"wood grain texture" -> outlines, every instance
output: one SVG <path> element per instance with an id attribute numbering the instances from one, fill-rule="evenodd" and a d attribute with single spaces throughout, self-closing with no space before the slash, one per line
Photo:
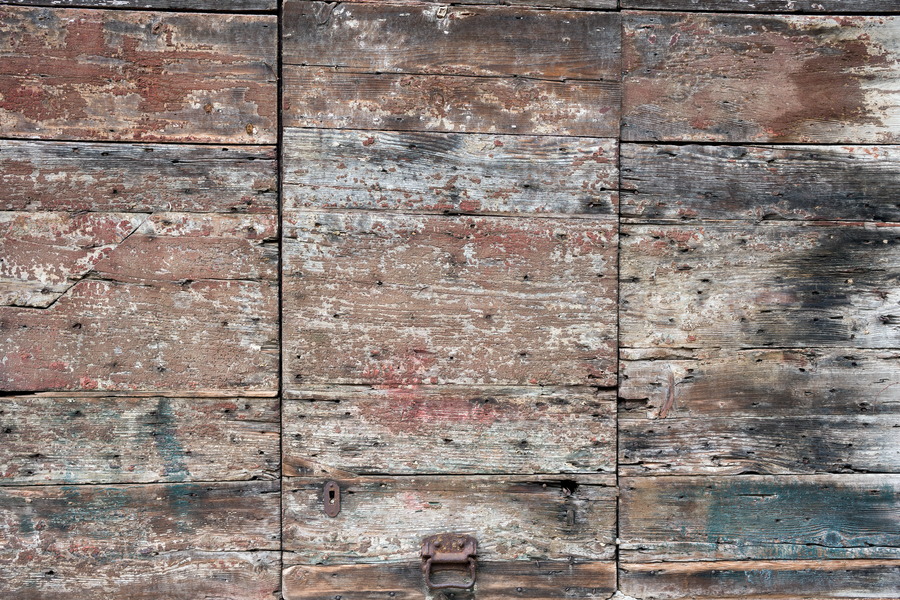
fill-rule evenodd
<path id="1" fill-rule="evenodd" d="M 892 348 L 900 345 L 900 319 L 896 317 L 898 297 L 896 281 L 900 273 L 897 228 L 823 223 L 800 226 L 781 224 L 708 224 L 698 226 L 624 226 L 621 247 L 621 344 L 627 347 L 708 348 L 818 347 Z"/>
<path id="2" fill-rule="evenodd" d="M 366 477 L 336 480 L 341 488 L 341 513 L 334 519 L 323 512 L 322 488 L 326 480 L 319 478 L 285 478 L 284 483 L 284 550 L 291 552 L 300 552 L 304 563 L 330 565 L 382 562 L 421 562 L 421 540 L 429 535 L 450 530 L 476 536 L 479 561 L 550 560 L 611 560 L 614 554 L 616 495 L 613 476 L 535 476 Z"/>
<path id="3" fill-rule="evenodd" d="M 351 73 L 343 70 L 285 65 L 284 71 L 283 125 L 287 127 L 302 127 L 451 132 L 568 136 L 618 137 L 621 90 L 620 83 L 571 80 L 566 82 L 516 78 Z"/>
<path id="4" fill-rule="evenodd" d="M 721 561 L 678 563 L 625 563 L 619 568 L 620 586 L 625 594 L 646 600 L 674 600 L 684 598 L 715 600 L 738 598 L 754 600 L 796 598 L 799 592 L 805 597 L 851 599 L 874 598 L 894 599 L 900 586 L 900 561 L 882 560 L 790 560 L 786 561 Z"/>
<path id="5" fill-rule="evenodd" d="M 434 3 L 410 4 L 329 3 L 300 0 L 286 0 L 284 7 L 284 63 L 292 65 L 338 67 L 357 72 L 506 77 L 515 76 L 535 79 L 620 81 L 620 16 L 616 13 L 585 11 L 540 11 L 510 7 L 442 6 Z"/>
<path id="6" fill-rule="evenodd" d="M 464 0 L 453 5 L 501 5 L 546 8 L 571 8 L 594 9 L 617 9 L 617 0 Z M 441 4 L 443 0 L 392 0 L 392 4 L 411 4 L 420 5 L 424 3 L 434 3 Z M 349 0 L 353 2 L 379 4 L 385 0 Z"/>
<path id="7" fill-rule="evenodd" d="M 900 478 L 896 475 L 841 475 L 705 477 L 620 477 L 621 510 L 619 519 L 622 557 L 625 562 L 708 560 L 754 560 L 895 559 L 900 558 Z"/>
<path id="8" fill-rule="evenodd" d="M 616 244 L 615 223 L 587 220 L 420 216 L 336 212 L 287 214 L 285 222 L 284 277 L 284 365 L 287 390 L 300 390 L 306 384 L 331 383 L 399 386 L 421 384 L 580 385 L 615 385 L 615 294 Z"/>
<path id="9" fill-rule="evenodd" d="M 684 13 L 631 13 L 626 16 L 623 49 L 625 67 L 622 140 L 635 141 L 713 141 L 746 142 L 880 143 L 897 142 L 900 129 L 900 93 L 896 92 L 900 74 L 900 22 L 894 17 L 761 16 Z"/>
<path id="10" fill-rule="evenodd" d="M 270 597 L 278 587 L 278 482 L 221 483 L 112 486 L 54 486 L 0 487 L 0 547 L 4 576 L 0 580 L 0 589 L 6 597 L 31 598 L 59 597 L 76 599 L 99 594 L 134 593 L 136 598 L 194 598 L 207 593 L 235 599 Z"/>
<path id="11" fill-rule="evenodd" d="M 250 16 L 38 8 L 5 6 L 0 13 L 0 98 L 0 132 L 7 137 L 63 139 L 236 143 L 274 143 L 276 139 L 276 57 L 277 23 L 275 16 Z"/>
<path id="12" fill-rule="evenodd" d="M 731 146 L 658 144 L 650 145 L 624 144 L 621 150 L 623 195 L 620 212 L 625 219 L 642 221 L 749 220 L 801 220 L 900 221 L 900 150 L 892 146 Z"/>
<path id="13" fill-rule="evenodd" d="M 278 399 L 240 398 L 166 398 L 13 396 L 5 398 L 0 413 L 0 485 L 28 484 L 121 483 L 266 479 L 278 476 L 280 415 Z"/>
<path id="14" fill-rule="evenodd" d="M 559 600 L 563 598 L 579 598 L 605 600 L 616 591 L 616 571 L 614 562 L 509 561 L 505 562 L 486 562 L 478 560 L 475 597 L 486 600 L 505 600 L 509 598 L 526 598 L 530 600 Z M 287 566 L 283 578 L 283 591 L 285 600 L 332 600 L 338 594 L 345 600 L 360 600 L 386 596 L 399 600 L 420 600 L 425 598 L 421 562 L 404 563 L 362 564 L 329 566 L 317 565 L 303 565 Z M 284 559 L 288 563 L 301 557 L 287 552 Z M 455 598 L 465 598 L 468 594 L 456 591 Z"/>
<path id="15" fill-rule="evenodd" d="M 217 147 L 200 145 L 93 143 L 2 140 L 0 144 L 0 186 L 4 192 L 0 199 L 0 210 L 123 212 L 174 211 L 178 212 L 277 213 L 277 171 L 274 146 Z"/>
<path id="16" fill-rule="evenodd" d="M 283 411 L 285 471 L 290 475 L 316 475 L 337 470 L 363 474 L 544 473 L 615 472 L 615 395 L 590 389 L 554 388 L 471 388 L 455 386 L 430 386 L 399 388 L 377 388 L 338 386 L 290 392 Z"/>
<path id="17" fill-rule="evenodd" d="M 500 214 L 579 214 L 612 217 L 617 214 L 618 193 L 617 145 L 614 140 L 547 136 L 521 136 L 431 133 L 399 133 L 379 131 L 309 130 L 289 128 L 284 133 L 284 182 L 285 209 L 383 209 L 418 212 Z"/>
<path id="18" fill-rule="evenodd" d="M 2 4 L 30 5 L 60 7 L 77 7 L 123 9 L 154 9 L 162 11 L 173 10 L 191 10 L 207 12 L 240 12 L 275 11 L 277 7 L 277 0 L 3 0 Z"/>
<path id="19" fill-rule="evenodd" d="M 620 0 L 621 7 L 628 9 L 678 10 L 691 11 L 730 11 L 768 13 L 792 13 L 796 12 L 829 14 L 842 13 L 877 13 L 900 12 L 900 8 L 894 0 Z"/>

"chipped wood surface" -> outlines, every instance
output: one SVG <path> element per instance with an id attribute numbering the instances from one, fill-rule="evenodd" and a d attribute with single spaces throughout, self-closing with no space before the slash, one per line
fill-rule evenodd
<path id="1" fill-rule="evenodd" d="M 284 258 L 284 365 L 287 390 L 301 390 L 304 385 L 320 383 L 395 385 L 426 384 L 584 384 L 606 386 L 615 384 L 615 224 L 580 220 L 389 215 L 372 213 L 301 213 L 286 215 Z"/>
<path id="2" fill-rule="evenodd" d="M 379 209 L 423 213 L 534 214 L 576 214 L 615 218 L 618 208 L 617 144 L 613 140 L 546 136 L 523 136 L 372 131 L 316 130 L 290 128 L 285 131 L 284 174 L 284 206 L 286 211 L 305 209 Z"/>
<path id="3" fill-rule="evenodd" d="M 285 472 L 289 475 L 317 475 L 321 472 L 344 471 L 362 474 L 545 473 L 612 473 L 615 469 L 615 395 L 576 388 L 473 388 L 454 386 L 430 386 L 378 389 L 341 386 L 290 392 L 283 408 Z"/>
<path id="4" fill-rule="evenodd" d="M 454 5 L 506 5 L 520 7 L 545 8 L 569 8 L 592 9 L 617 9 L 617 0 L 464 0 L 459 2 L 455 2 Z M 444 4 L 443 0 L 392 0 L 392 4 L 408 4 L 421 5 L 427 3 Z M 380 4 L 385 0 L 349 0 L 353 2 Z"/>
<path id="5" fill-rule="evenodd" d="M 4 4 L 12 4 L 61 7 L 76 7 L 122 9 L 153 9 L 162 11 L 171 10 L 177 11 L 190 10 L 209 12 L 238 12 L 275 11 L 277 7 L 277 0 L 4 0 Z"/>
<path id="6" fill-rule="evenodd" d="M 277 399 L 231 398 L 165 398 L 13 396 L 6 398 L 0 411 L 0 436 L 4 449 L 0 462 L 0 485 L 35 484 L 133 483 L 265 479 L 279 476 L 279 403 Z"/>
<path id="7" fill-rule="evenodd" d="M 336 480 L 341 486 L 341 513 L 335 518 L 326 517 L 322 507 L 322 491 L 325 480 L 318 478 L 284 478 L 284 550 L 299 553 L 303 563 L 330 565 L 381 562 L 420 561 L 421 541 L 425 536 L 449 530 L 474 535 L 478 540 L 478 561 L 553 560 L 611 560 L 614 554 L 616 496 L 613 476 L 533 476 L 366 477 Z"/>
<path id="8" fill-rule="evenodd" d="M 0 13 L 0 99 L 0 128 L 4 136 L 23 138 L 233 143 L 274 143 L 276 139 L 276 85 L 275 80 L 277 23 L 275 16 L 218 16 L 197 14 L 37 8 L 5 6 Z"/>
<path id="9" fill-rule="evenodd" d="M 859 143 L 896 143 L 900 129 L 900 94 L 896 91 L 900 73 L 900 21 L 890 16 L 767 16 L 682 13 L 628 13 L 625 18 L 623 45 L 624 73 L 622 139 L 630 141 L 685 141 Z"/>
<path id="10" fill-rule="evenodd" d="M 877 13 L 900 12 L 900 8 L 894 0 L 620 0 L 621 7 L 628 9 L 645 9 L 699 11 L 728 11 L 770 13 L 795 13 L 793 12 L 820 14 L 859 13 Z"/>

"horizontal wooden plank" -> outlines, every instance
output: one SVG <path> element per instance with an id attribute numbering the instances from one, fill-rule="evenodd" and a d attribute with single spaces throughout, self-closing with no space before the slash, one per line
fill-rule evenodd
<path id="1" fill-rule="evenodd" d="M 275 16 L 249 16 L 18 7 L 7 6 L 0 14 L 0 52 L 5 56 L 0 66 L 0 127 L 4 136 L 24 138 L 238 143 L 274 143 L 276 139 L 276 59 L 277 21 Z"/>
<path id="2" fill-rule="evenodd" d="M 485 600 L 505 600 L 509 598 L 525 598 L 531 600 L 561 600 L 565 598 L 578 598 L 605 600 L 616 591 L 616 571 L 614 562 L 511 561 L 507 562 L 486 562 L 479 560 L 477 564 L 476 587 L 475 596 Z M 315 565 L 287 566 L 283 578 L 283 592 L 285 600 L 332 600 L 338 594 L 345 600 L 361 600 L 385 596 L 399 600 L 422 600 L 424 587 L 421 562 L 404 563 L 364 564 L 329 566 Z M 467 598 L 466 592 L 456 591 L 454 598 Z M 292 553 L 285 553 L 285 561 L 290 562 L 296 558 Z"/>
<path id="3" fill-rule="evenodd" d="M 516 76 L 537 79 L 618 81 L 621 62 L 621 18 L 617 13 L 585 11 L 538 11 L 513 7 L 448 6 L 431 3 L 380 4 L 311 2 L 306 0 L 286 0 L 284 6 L 284 63 L 293 65 L 335 67 L 370 73 L 394 73 L 496 77 Z"/>
<path id="4" fill-rule="evenodd" d="M 570 81 L 564 82 L 533 79 L 431 75 L 369 74 L 340 70 L 286 65 L 284 69 L 284 97 L 283 124 L 287 127 L 305 127 L 486 133 L 567 136 L 618 137 L 621 85 L 617 82 Z"/>
<path id="5" fill-rule="evenodd" d="M 341 512 L 335 519 L 324 515 L 322 495 L 325 480 L 320 478 L 289 478 L 284 480 L 283 544 L 286 551 L 301 552 L 303 563 L 329 565 L 355 563 L 421 561 L 421 540 L 428 535 L 450 531 L 474 535 L 478 541 L 478 561 L 549 560 L 611 560 L 614 554 L 616 495 L 613 476 L 519 476 L 369 477 L 336 480 L 341 487 Z"/>
<path id="6" fill-rule="evenodd" d="M 621 510 L 619 519 L 622 556 L 625 562 L 708 560 L 855 559 L 900 559 L 900 475 L 841 475 L 697 477 L 620 477 Z"/>
<path id="7" fill-rule="evenodd" d="M 722 561 L 679 563 L 626 563 L 620 566 L 620 587 L 625 594 L 646 600 L 673 600 L 683 598 L 719 600 L 727 598 L 758 599 L 773 599 L 795 598 L 799 592 L 805 597 L 850 599 L 875 598 L 894 599 L 900 586 L 900 561 L 878 560 L 791 560 L 787 561 Z"/>
<path id="8" fill-rule="evenodd" d="M 191 10 L 209 12 L 238 12 L 275 11 L 277 7 L 277 0 L 3 0 L 3 4 L 11 4 L 62 7 L 77 7 L 123 9 Z"/>
<path id="9" fill-rule="evenodd" d="M 626 219 L 657 221 L 691 221 L 701 219 L 803 220 L 900 221 L 900 148 L 889 146 L 736 146 L 658 144 L 650 145 L 624 144 L 621 151 L 623 192 L 621 214 Z"/>
<path id="10" fill-rule="evenodd" d="M 689 348 L 834 347 L 891 348 L 900 345 L 897 280 L 900 276 L 899 236 L 897 227 L 821 224 L 804 226 L 780 224 L 709 224 L 698 226 L 623 226 L 621 248 L 621 344 L 628 347 L 676 347 Z"/>
<path id="11" fill-rule="evenodd" d="M 779 13 L 820 13 L 824 14 L 843 13 L 877 13 L 900 12 L 900 8 L 894 0 L 620 0 L 621 8 L 636 9 L 679 10 L 692 11 L 730 11 L 766 13 L 770 12 Z"/>
<path id="12" fill-rule="evenodd" d="M 0 210 L 126 212 L 174 211 L 180 212 L 277 213 L 277 172 L 274 146 L 219 147 L 200 145 L 94 143 L 3 140 L 0 144 L 0 185 L 4 191 L 0 201 Z"/>
<path id="13" fill-rule="evenodd" d="M 380 131 L 315 130 L 288 128 L 284 136 L 284 191 L 285 209 L 383 209 L 423 212 L 501 214 L 532 213 L 590 214 L 609 217 L 617 214 L 618 194 L 617 144 L 614 140 L 547 136 L 519 136 L 436 133 L 399 133 Z"/>
<path id="14" fill-rule="evenodd" d="M 453 5 L 502 5 L 549 8 L 573 8 L 596 9 L 617 9 L 617 0 L 464 0 Z M 393 4 L 403 4 L 442 3 L 443 0 L 392 0 Z M 348 0 L 354 2 L 380 4 L 385 0 Z"/>
<path id="15" fill-rule="evenodd" d="M 615 471 L 615 394 L 590 389 L 554 388 L 470 388 L 458 386 L 422 386 L 403 388 L 378 388 L 339 386 L 291 391 L 283 409 L 285 473 L 293 475 L 312 475 L 339 470 L 363 474 L 545 473 L 608 472 Z"/>
<path id="16" fill-rule="evenodd" d="M 300 213 L 286 215 L 284 254 L 284 365 L 287 390 L 298 390 L 311 383 L 371 384 L 397 386 L 424 383 L 531 385 L 585 384 L 603 386 L 615 385 L 616 326 L 615 295 L 616 223 L 585 220 L 423 216 L 359 213 Z"/>
<path id="17" fill-rule="evenodd" d="M 189 398 L 101 398 L 25 396 L 5 398 L 0 413 L 0 485 L 41 484 L 158 482 L 265 479 L 279 476 L 279 444 L 280 416 L 278 399 L 228 398 L 205 399 Z"/>
<path id="18" fill-rule="evenodd" d="M 858 143 L 884 143 L 900 141 L 900 94 L 897 90 L 900 79 L 900 22 L 894 17 L 765 16 L 683 13 L 631 13 L 626 16 L 623 53 L 625 64 L 622 137 L 629 141 L 685 141 Z"/>

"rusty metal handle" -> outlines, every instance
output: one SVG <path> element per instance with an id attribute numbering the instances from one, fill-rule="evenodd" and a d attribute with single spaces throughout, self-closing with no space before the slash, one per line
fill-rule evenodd
<path id="1" fill-rule="evenodd" d="M 431 581 L 431 566 L 433 562 L 432 558 L 427 559 L 423 567 L 425 575 L 425 582 L 428 588 L 437 590 L 442 589 L 473 589 L 476 578 L 476 561 L 474 557 L 468 558 L 469 572 L 469 581 L 467 582 L 460 580 L 460 582 L 453 581 L 444 583 L 436 584 Z M 451 563 L 453 564 L 462 564 L 464 563 Z"/>
<path id="2" fill-rule="evenodd" d="M 428 588 L 436 590 L 447 589 L 470 589 L 474 588 L 476 577 L 477 540 L 470 535 L 450 533 L 432 535 L 423 540 L 422 553 L 424 578 Z M 432 581 L 432 568 L 434 564 L 449 565 L 468 565 L 468 580 L 460 578 L 442 583 L 436 583 Z"/>

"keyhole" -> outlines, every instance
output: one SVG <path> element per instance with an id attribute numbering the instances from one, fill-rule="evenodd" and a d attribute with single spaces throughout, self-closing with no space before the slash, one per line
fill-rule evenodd
<path id="1" fill-rule="evenodd" d="M 329 502 L 334 505 L 335 499 L 335 492 L 333 489 L 329 489 Z"/>

